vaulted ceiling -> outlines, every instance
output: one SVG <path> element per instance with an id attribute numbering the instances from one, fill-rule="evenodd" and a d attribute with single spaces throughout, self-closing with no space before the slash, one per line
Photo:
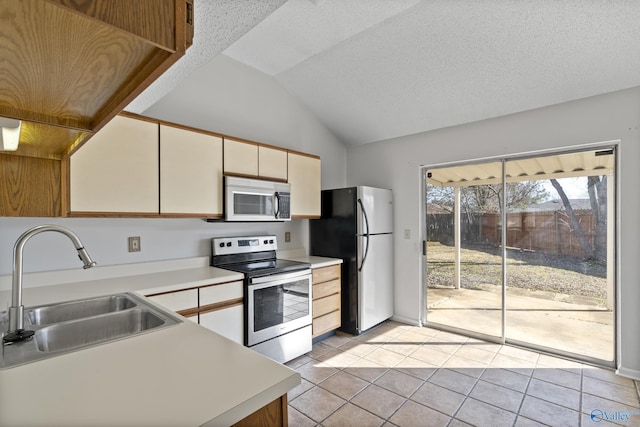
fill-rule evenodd
<path id="1" fill-rule="evenodd" d="M 634 0 L 482 0 L 350 0 L 312 0 L 232 1 L 208 2 L 196 0 L 196 10 L 215 8 L 215 22 L 205 20 L 202 30 L 206 35 L 206 54 L 195 54 L 200 62 L 195 69 L 220 52 L 271 76 L 319 117 L 338 138 L 348 144 L 362 144 L 514 113 L 640 85 L 640 1 Z M 172 70 L 165 80 L 185 78 L 186 71 Z M 152 97 L 146 93 L 148 101 L 141 99 L 137 108 L 142 111 Z M 183 61 L 189 66 L 191 52 Z"/>

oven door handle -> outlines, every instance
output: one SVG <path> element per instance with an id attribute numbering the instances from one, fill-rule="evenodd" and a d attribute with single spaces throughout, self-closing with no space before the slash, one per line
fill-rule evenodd
<path id="1" fill-rule="evenodd" d="M 309 269 L 294 272 L 270 275 L 260 277 L 252 278 L 250 279 L 249 286 L 254 285 L 273 282 L 279 282 L 283 280 L 288 280 L 296 278 L 300 278 L 311 275 L 311 270 Z"/>

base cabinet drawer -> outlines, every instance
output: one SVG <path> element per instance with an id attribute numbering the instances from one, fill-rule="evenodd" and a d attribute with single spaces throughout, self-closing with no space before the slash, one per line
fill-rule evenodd
<path id="1" fill-rule="evenodd" d="M 315 285 L 315 283 L 321 283 L 329 281 L 336 279 L 340 279 L 341 275 L 341 265 L 338 264 L 325 267 L 321 267 L 313 269 L 312 274 L 312 281 Z"/>
<path id="2" fill-rule="evenodd" d="M 198 305 L 198 289 L 189 289 L 180 291 L 148 296 L 147 298 L 171 310 L 176 312 L 190 310 L 197 311 Z"/>
<path id="3" fill-rule="evenodd" d="M 341 264 L 326 266 L 312 269 L 312 334 L 313 338 L 334 330 L 340 328 L 341 324 Z"/>
<path id="4" fill-rule="evenodd" d="M 318 299 L 313 299 L 313 305 L 312 309 L 313 317 L 318 317 L 340 309 L 341 302 L 339 294 L 335 294 L 330 296 Z"/>
<path id="5" fill-rule="evenodd" d="M 338 310 L 318 317 L 314 317 L 312 325 L 312 336 L 315 337 L 338 328 L 341 324 L 341 312 Z"/>
<path id="6" fill-rule="evenodd" d="M 312 290 L 312 294 L 314 299 L 318 298 L 322 298 L 334 294 L 339 294 L 341 290 L 341 283 L 339 278 L 324 283 L 314 284 Z"/>
<path id="7" fill-rule="evenodd" d="M 243 282 L 241 281 L 227 283 L 207 286 L 199 288 L 199 303 L 201 307 L 212 304 L 220 303 L 225 301 L 243 298 Z"/>

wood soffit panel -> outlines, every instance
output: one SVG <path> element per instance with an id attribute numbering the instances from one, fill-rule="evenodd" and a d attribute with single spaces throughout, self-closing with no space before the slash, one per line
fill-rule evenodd
<path id="1" fill-rule="evenodd" d="M 125 3 L 101 0 L 82 2 L 67 0 L 0 0 L 0 116 L 24 120 L 18 151 L 3 153 L 25 156 L 59 159 L 66 157 L 104 125 L 184 53 L 185 47 L 184 35 L 177 36 L 179 31 L 185 32 L 185 24 L 176 25 L 180 12 L 185 13 L 183 3 L 170 0 L 143 0 Z"/>

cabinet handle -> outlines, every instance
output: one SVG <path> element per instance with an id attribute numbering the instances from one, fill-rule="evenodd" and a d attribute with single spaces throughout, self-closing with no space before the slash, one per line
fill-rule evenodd
<path id="1" fill-rule="evenodd" d="M 190 2 L 186 2 L 186 23 L 189 25 L 193 25 L 193 4 Z"/>

